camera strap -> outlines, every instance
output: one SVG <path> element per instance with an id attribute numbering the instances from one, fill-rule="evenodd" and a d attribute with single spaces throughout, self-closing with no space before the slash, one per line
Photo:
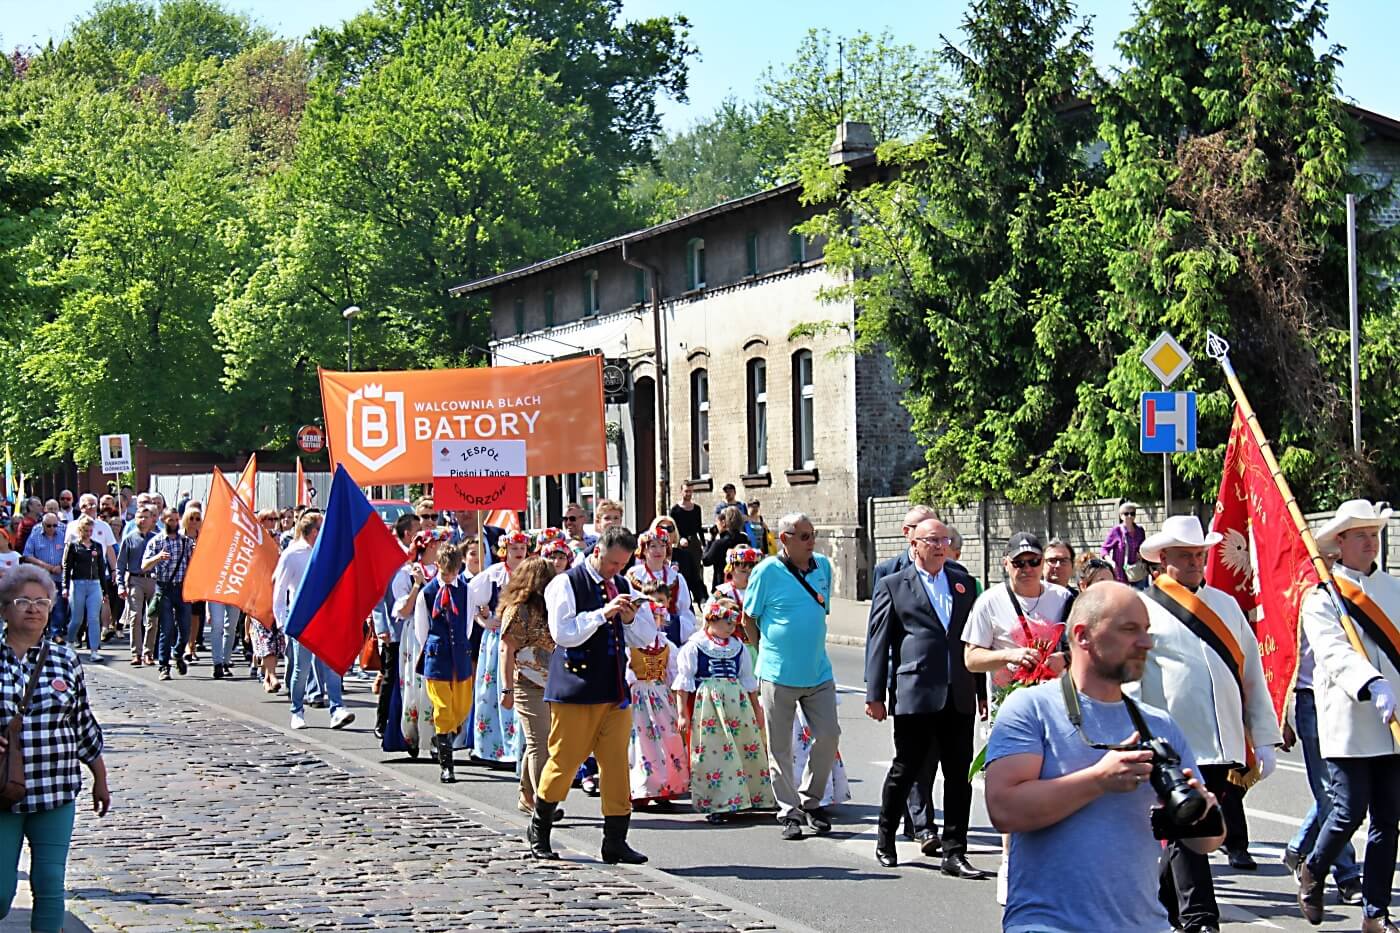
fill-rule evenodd
<path id="1" fill-rule="evenodd" d="M 1086 744 L 1095 749 L 1109 751 L 1119 751 L 1134 750 L 1140 747 L 1141 743 L 1151 741 L 1153 736 L 1135 702 L 1124 693 L 1122 699 L 1139 737 L 1139 743 L 1098 743 L 1091 741 L 1082 728 L 1082 712 L 1078 698 L 1077 690 L 1068 671 L 1060 677 L 1062 692 L 1068 718 Z"/>

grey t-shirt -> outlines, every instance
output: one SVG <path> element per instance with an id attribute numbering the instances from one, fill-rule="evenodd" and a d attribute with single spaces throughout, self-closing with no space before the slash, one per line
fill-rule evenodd
<path id="1" fill-rule="evenodd" d="M 1150 811 L 1157 799 L 1149 782 L 1132 792 L 1106 794 L 1051 827 L 1010 836 L 1008 898 L 1003 917 L 1003 930 L 1017 933 L 1115 930 L 1124 933 L 1163 933 L 1172 929 L 1157 897 L 1160 844 L 1151 834 Z M 1002 704 L 989 740 L 988 762 L 1018 754 L 1042 756 L 1041 779 L 1052 779 L 1090 767 L 1106 753 L 1090 747 L 1070 723 L 1058 680 L 1016 691 Z M 1135 729 L 1123 703 L 1103 703 L 1079 694 L 1085 732 L 1094 743 L 1123 742 Z M 1195 774 L 1195 761 L 1180 731 L 1164 712 L 1138 705 L 1154 735 L 1168 740 Z"/>

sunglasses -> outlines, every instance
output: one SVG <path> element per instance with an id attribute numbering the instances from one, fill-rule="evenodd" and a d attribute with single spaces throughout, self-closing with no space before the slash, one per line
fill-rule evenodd
<path id="1" fill-rule="evenodd" d="M 952 545 L 953 539 L 947 536 L 927 536 L 914 539 L 915 541 L 929 546 L 946 548 Z"/>
<path id="2" fill-rule="evenodd" d="M 788 536 L 804 542 L 815 540 L 818 534 L 814 531 L 812 532 L 789 532 Z"/>
<path id="3" fill-rule="evenodd" d="M 440 514 L 436 512 L 425 512 L 418 515 L 419 519 L 426 519 L 437 520 Z"/>
<path id="4" fill-rule="evenodd" d="M 571 523 L 579 521 L 581 518 L 581 516 L 564 516 L 563 521 L 567 523 Z"/>
<path id="5" fill-rule="evenodd" d="M 1137 513 L 1133 510 L 1128 510 L 1122 513 L 1123 516 L 1135 516 Z"/>
<path id="6" fill-rule="evenodd" d="M 1043 560 L 1039 557 L 1031 557 L 1033 558 L 1015 559 L 1011 561 L 1012 566 L 1017 569 L 1036 568 L 1040 567 Z"/>

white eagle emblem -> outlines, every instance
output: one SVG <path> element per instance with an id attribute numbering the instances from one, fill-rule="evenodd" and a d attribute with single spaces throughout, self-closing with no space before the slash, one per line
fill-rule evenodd
<path id="1" fill-rule="evenodd" d="M 1221 562 L 1242 581 L 1241 591 L 1246 592 L 1253 571 L 1248 541 L 1244 534 L 1235 529 L 1227 529 L 1219 545 Z"/>

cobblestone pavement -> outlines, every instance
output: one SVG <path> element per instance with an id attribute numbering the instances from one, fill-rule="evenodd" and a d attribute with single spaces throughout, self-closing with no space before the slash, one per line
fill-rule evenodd
<path id="1" fill-rule="evenodd" d="M 105 732 L 114 806 L 104 820 L 80 811 L 69 867 L 69 910 L 95 930 L 337 930 L 692 931 L 773 930 L 774 926 L 639 873 L 574 859 L 544 866 L 527 859 L 520 833 L 488 817 L 307 746 L 273 729 L 222 716 L 216 709 L 101 668 L 89 670 L 92 696 Z"/>

